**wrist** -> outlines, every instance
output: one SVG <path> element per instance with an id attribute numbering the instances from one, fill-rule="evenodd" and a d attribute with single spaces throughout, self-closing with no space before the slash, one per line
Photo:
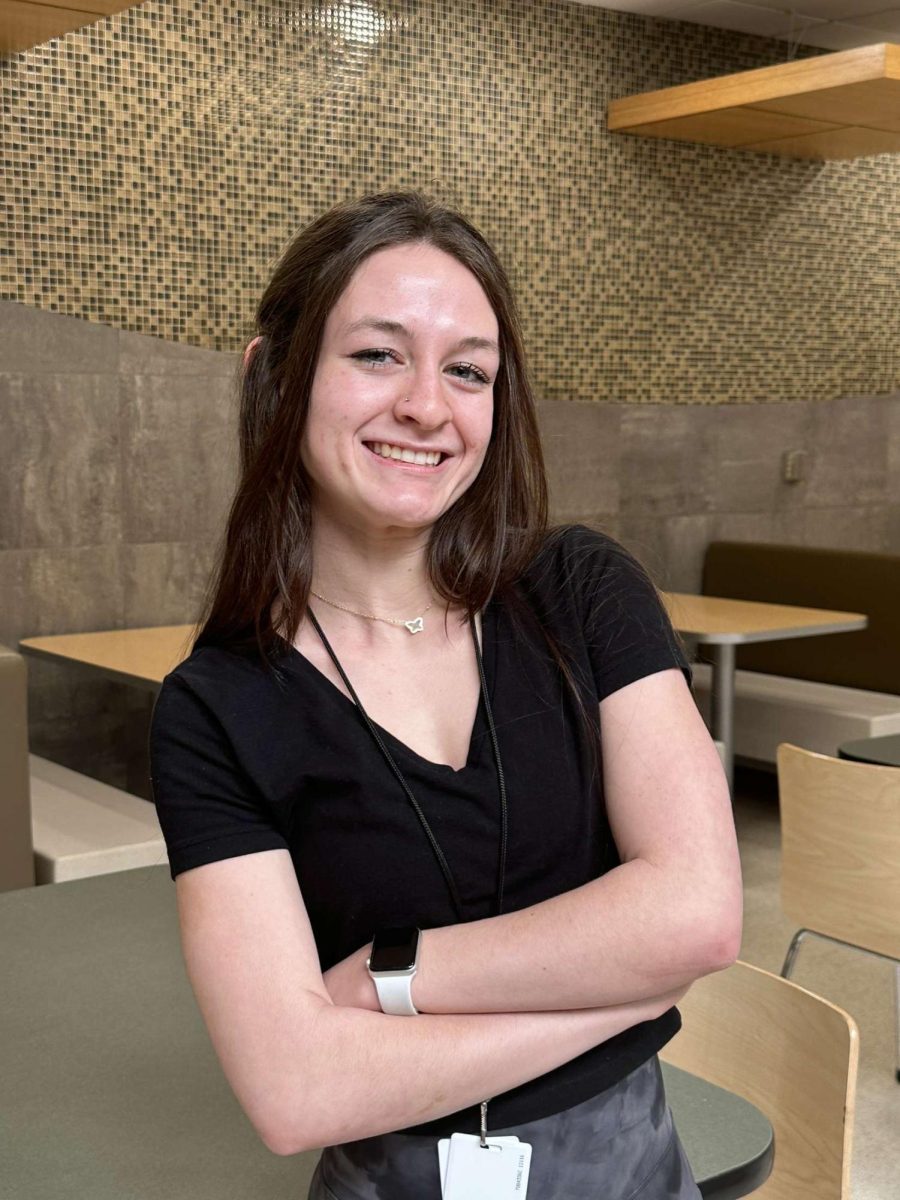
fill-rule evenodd
<path id="1" fill-rule="evenodd" d="M 454 931 L 461 926 L 440 926 L 423 930 L 420 936 L 417 972 L 412 985 L 413 1000 L 419 1012 L 439 1015 L 480 1011 L 476 1008 L 468 1009 L 456 1007 L 447 1007 L 441 994 L 441 965 L 459 962 L 454 950 Z"/>

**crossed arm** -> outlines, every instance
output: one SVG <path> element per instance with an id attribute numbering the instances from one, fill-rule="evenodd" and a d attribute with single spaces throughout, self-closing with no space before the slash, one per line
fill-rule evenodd
<path id="1" fill-rule="evenodd" d="M 365 1137 L 444 1116 L 545 1073 L 631 1026 L 659 1015 L 676 1002 L 693 980 L 735 960 L 740 938 L 740 870 L 727 790 L 716 753 L 679 671 L 671 670 L 641 679 L 602 701 L 601 710 L 605 794 L 622 865 L 600 879 L 527 909 L 478 922 L 425 931 L 413 996 L 423 1016 L 413 1019 L 382 1015 L 364 965 L 366 946 L 321 976 L 309 924 L 286 851 L 277 851 L 216 863 L 178 877 L 185 959 L 209 1031 L 231 1086 L 266 1144 L 278 1154 Z M 222 922 L 220 886 L 227 897 L 230 921 Z M 289 912 L 259 934 L 258 921 Z M 277 859 L 276 871 L 257 861 Z M 243 953 L 232 953 L 236 937 Z"/>

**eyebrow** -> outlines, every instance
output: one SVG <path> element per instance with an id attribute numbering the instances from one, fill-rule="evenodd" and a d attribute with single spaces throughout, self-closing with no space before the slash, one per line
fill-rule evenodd
<path id="1" fill-rule="evenodd" d="M 386 318 L 364 317 L 348 325 L 345 332 L 349 334 L 365 329 L 411 338 L 412 334 L 408 328 L 401 323 Z M 470 335 L 461 339 L 453 345 L 453 350 L 466 350 L 483 349 L 493 351 L 499 354 L 499 346 L 494 340 L 474 335 Z"/>

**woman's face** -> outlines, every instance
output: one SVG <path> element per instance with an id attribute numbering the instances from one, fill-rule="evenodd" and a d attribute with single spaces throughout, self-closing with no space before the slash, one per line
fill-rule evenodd
<path id="1" fill-rule="evenodd" d="M 315 517 L 370 532 L 429 528 L 471 485 L 481 468 L 491 435 L 493 415 L 493 385 L 499 368 L 498 321 L 479 282 L 459 261 L 428 243 L 410 243 L 375 252 L 360 266 L 327 318 L 314 378 L 301 455 L 310 479 Z"/>

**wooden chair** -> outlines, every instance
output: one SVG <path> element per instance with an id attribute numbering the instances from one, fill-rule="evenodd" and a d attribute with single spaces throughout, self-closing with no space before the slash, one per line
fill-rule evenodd
<path id="1" fill-rule="evenodd" d="M 777 753 L 782 845 L 781 896 L 783 910 L 801 926 L 790 943 L 781 974 L 789 978 L 801 943 L 808 936 L 815 936 L 864 951 L 893 961 L 897 1023 L 897 1079 L 900 1083 L 900 769 L 871 765 L 811 752 L 789 744 L 781 744 Z"/>
<path id="2" fill-rule="evenodd" d="M 754 1194 L 762 1200 L 845 1200 L 849 1195 L 850 1160 L 858 1052 L 858 1032 L 854 1020 L 841 1009 L 785 979 L 739 960 L 730 968 L 698 980 L 679 1005 L 683 1020 L 682 1031 L 660 1052 L 663 1060 L 746 1098 L 765 1114 L 774 1129 L 775 1157 L 772 1174 Z"/>

